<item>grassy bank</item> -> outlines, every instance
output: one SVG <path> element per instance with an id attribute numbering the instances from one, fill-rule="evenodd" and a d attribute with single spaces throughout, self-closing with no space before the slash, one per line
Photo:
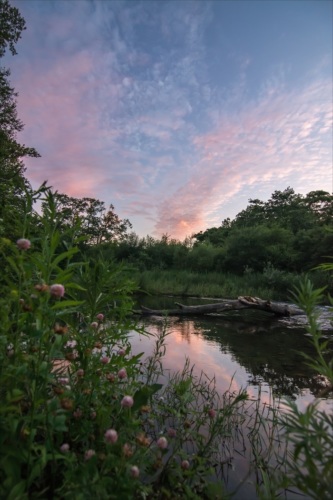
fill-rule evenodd
<path id="1" fill-rule="evenodd" d="M 163 270 L 157 269 L 142 271 L 143 272 L 136 271 L 132 276 L 140 290 L 153 295 L 159 295 L 166 294 L 182 296 L 213 297 L 215 298 L 220 297 L 235 298 L 241 295 L 248 295 L 277 300 L 287 300 L 290 296 L 290 290 L 299 283 L 301 275 L 289 273 L 277 270 L 273 268 L 267 268 L 264 273 L 247 272 L 242 276 L 213 272 L 194 272 L 186 270 Z M 330 285 L 327 275 L 315 270 L 311 275 L 312 281 L 319 287 Z"/>

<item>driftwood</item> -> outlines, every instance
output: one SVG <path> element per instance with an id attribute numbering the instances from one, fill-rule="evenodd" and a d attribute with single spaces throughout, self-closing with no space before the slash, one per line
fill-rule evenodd
<path id="1" fill-rule="evenodd" d="M 259 298 L 246 296 L 235 299 L 223 299 L 216 303 L 191 306 L 189 306 L 175 302 L 178 307 L 177 309 L 161 310 L 150 309 L 143 306 L 141 306 L 141 310 L 134 311 L 135 313 L 143 315 L 168 315 L 172 316 L 189 315 L 201 315 L 224 312 L 232 310 L 249 309 L 256 309 L 272 313 L 277 316 L 289 317 L 292 316 L 305 314 L 303 310 L 294 305 L 285 303 L 263 300 Z"/>

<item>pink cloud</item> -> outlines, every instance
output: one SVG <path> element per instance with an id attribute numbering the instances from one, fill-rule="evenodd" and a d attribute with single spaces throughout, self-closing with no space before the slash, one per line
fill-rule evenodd
<path id="1" fill-rule="evenodd" d="M 325 189 L 329 191 L 331 187 L 332 155 L 332 137 L 328 129 L 332 127 L 331 97 L 332 85 L 328 80 L 307 86 L 300 93 L 276 93 L 270 97 L 265 97 L 260 101 L 249 105 L 237 116 L 222 119 L 216 129 L 204 135 L 197 135 L 193 141 L 199 160 L 194 164 L 187 182 L 161 204 L 157 223 L 155 228 L 157 233 L 167 232 L 176 237 L 181 238 L 215 223 L 219 224 L 223 217 L 223 208 L 229 201 L 238 197 L 245 191 L 254 186 L 270 195 L 273 190 L 293 185 L 297 175 L 297 189 L 301 192 L 305 193 L 315 189 Z"/>

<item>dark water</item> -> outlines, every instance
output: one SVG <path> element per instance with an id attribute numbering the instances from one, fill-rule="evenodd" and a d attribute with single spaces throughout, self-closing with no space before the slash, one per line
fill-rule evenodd
<path id="1" fill-rule="evenodd" d="M 283 406 L 283 398 L 288 397 L 296 401 L 298 406 L 303 409 L 321 393 L 322 387 L 315 374 L 307 365 L 301 352 L 314 356 L 314 351 L 304 328 L 296 327 L 290 328 L 268 315 L 256 311 L 221 317 L 214 316 L 190 318 L 169 317 L 167 321 L 167 349 L 163 364 L 166 369 L 174 372 L 182 370 L 185 361 L 188 357 L 198 375 L 202 370 L 210 377 L 215 376 L 218 392 L 223 393 L 229 389 L 233 390 L 246 389 L 250 398 L 256 399 L 260 398 L 260 403 L 264 409 Z M 257 498 L 255 491 L 255 477 L 248 474 L 248 457 L 236 446 L 232 458 L 223 472 L 223 482 L 228 485 L 228 490 L 233 491 L 238 485 L 244 483 L 233 498 L 251 500 Z M 140 304 L 156 309 L 174 308 L 175 298 L 145 297 L 140 299 Z M 133 333 L 132 345 L 135 352 L 144 352 L 148 357 L 153 351 L 153 340 Z M 165 327 L 164 317 L 154 316 L 142 318 L 142 324 L 147 331 L 158 335 Z M 321 399 L 320 406 L 327 411 L 333 411 L 333 399 Z M 299 495 L 289 492 L 281 496 L 290 499 L 299 498 Z M 194 304 L 199 302 L 189 299 L 188 303 Z M 244 435 L 242 435 L 242 445 L 244 449 Z"/>

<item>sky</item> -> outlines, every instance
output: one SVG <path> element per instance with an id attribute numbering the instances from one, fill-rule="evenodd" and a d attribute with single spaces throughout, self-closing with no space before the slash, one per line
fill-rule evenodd
<path id="1" fill-rule="evenodd" d="M 26 20 L 27 28 L 17 46 L 18 56 L 5 56 L 3 64 L 11 68 L 11 83 L 18 92 L 18 113 L 26 128 L 18 136 L 19 141 L 38 150 L 42 158 L 25 160 L 27 177 L 35 188 L 45 180 L 56 190 L 74 197 L 92 197 L 113 205 L 120 218 L 128 218 L 138 236 L 167 234 L 180 240 L 208 227 L 217 226 L 227 217 L 233 218 L 246 207 L 250 198 L 269 199 L 274 190 L 283 190 L 290 186 L 298 193 L 305 194 L 314 190 L 332 191 L 332 33 L 333 27 L 332 4 L 331 0 L 202 0 L 198 1 L 166 0 L 11 0 Z"/>

